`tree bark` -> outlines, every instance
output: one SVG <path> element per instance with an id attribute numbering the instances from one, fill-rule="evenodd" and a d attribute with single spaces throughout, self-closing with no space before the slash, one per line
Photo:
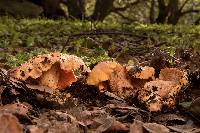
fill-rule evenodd
<path id="1" fill-rule="evenodd" d="M 168 6 L 168 12 L 169 16 L 167 22 L 169 24 L 173 24 L 173 25 L 177 24 L 181 16 L 181 13 L 178 6 L 179 6 L 179 0 L 170 0 Z"/>
<path id="2" fill-rule="evenodd" d="M 38 17 L 43 11 L 43 9 L 39 6 L 27 0 L 19 1 L 21 0 L 0 0 L 0 15 L 11 15 L 15 17 L 32 17 L 30 18 L 34 17 Z"/>
<path id="3" fill-rule="evenodd" d="M 168 13 L 168 10 L 166 5 L 165 0 L 158 0 L 158 8 L 159 12 L 158 16 L 156 20 L 157 23 L 163 23 L 161 24 L 165 23 Z"/>
<path id="4" fill-rule="evenodd" d="M 155 0 L 151 0 L 150 11 L 149 20 L 150 18 L 150 23 L 154 23 L 155 19 L 154 21 L 155 12 L 154 7 L 155 9 Z"/>
<path id="5" fill-rule="evenodd" d="M 114 7 L 113 6 L 114 0 L 96 0 L 95 9 L 91 17 L 92 20 L 97 21 L 103 21 L 108 14 L 110 14 L 110 13 Z"/>
<path id="6" fill-rule="evenodd" d="M 200 17 L 195 21 L 195 25 L 199 25 L 200 23 Z"/>
<path id="7" fill-rule="evenodd" d="M 37 5 L 41 6 L 43 9 L 43 13 L 45 17 L 52 18 L 56 18 L 62 16 L 66 16 L 64 11 L 62 10 L 60 6 L 61 0 L 28 0 L 30 1 Z"/>
<path id="8" fill-rule="evenodd" d="M 69 17 L 73 19 L 78 19 L 82 20 L 85 19 L 86 15 L 85 17 L 85 5 L 86 3 L 85 2 L 87 1 L 83 0 L 63 0 L 62 2 L 67 5 L 68 9 Z"/>
<path id="9" fill-rule="evenodd" d="M 60 16 L 65 16 L 65 12 L 62 10 L 60 6 L 61 0 L 42 0 L 42 5 L 44 9 L 44 15 L 49 18 L 56 18 Z"/>

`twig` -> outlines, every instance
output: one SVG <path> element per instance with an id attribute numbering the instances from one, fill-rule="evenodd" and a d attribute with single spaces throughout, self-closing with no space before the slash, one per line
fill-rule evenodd
<path id="1" fill-rule="evenodd" d="M 68 36 L 68 38 L 65 44 L 65 46 L 64 44 L 62 49 L 61 50 L 61 54 L 65 49 L 65 48 L 68 44 L 71 38 L 71 36 Z"/>
<path id="2" fill-rule="evenodd" d="M 133 34 L 134 33 L 129 31 L 115 30 L 110 29 L 112 30 L 107 29 L 109 30 L 98 30 L 86 31 L 78 33 L 74 33 L 72 34 L 70 33 L 65 35 L 68 36 L 73 37 L 86 36 L 90 36 L 105 35 L 121 35 L 130 36 L 134 36 L 140 38 L 147 38 L 147 36 L 145 36 Z"/>
<path id="3" fill-rule="evenodd" d="M 133 33 L 128 31 L 124 31 L 114 30 L 115 31 L 109 30 L 93 30 L 89 31 L 85 31 L 80 33 L 69 33 L 64 35 L 68 36 L 68 38 L 65 44 L 61 50 L 62 53 L 68 44 L 70 40 L 71 39 L 75 37 L 86 36 L 92 36 L 107 35 L 121 35 L 130 36 L 134 36 L 140 38 L 146 39 L 147 37 L 148 36 L 137 35 L 133 34 Z"/>

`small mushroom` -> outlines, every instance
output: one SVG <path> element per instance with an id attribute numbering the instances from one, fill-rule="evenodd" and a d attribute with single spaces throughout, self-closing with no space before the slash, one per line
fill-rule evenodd
<path id="1" fill-rule="evenodd" d="M 145 83 L 150 81 L 155 80 L 154 73 L 155 75 L 155 69 L 152 67 L 146 66 L 142 67 L 138 66 L 127 66 L 126 69 L 128 71 L 128 75 L 131 79 L 132 83 L 133 86 L 139 90 L 141 90 L 144 86 Z"/>
<path id="2" fill-rule="evenodd" d="M 70 86 L 73 82 L 76 82 L 77 78 L 77 77 L 74 73 L 75 70 L 79 70 L 83 72 L 88 72 L 90 71 L 86 66 L 84 62 L 79 57 L 72 55 L 65 54 L 59 53 L 51 53 L 49 54 L 39 55 L 30 59 L 25 63 L 18 67 L 13 69 L 9 72 L 9 75 L 14 78 L 21 81 L 25 81 L 28 83 L 33 84 L 37 84 L 49 87 L 53 89 L 63 89 Z"/>
<path id="3" fill-rule="evenodd" d="M 182 85 L 180 86 L 185 85 L 188 83 L 187 74 L 187 73 L 177 68 L 163 68 L 165 69 L 161 69 L 159 76 L 159 79 L 162 80 L 166 81 L 170 81 L 177 82 L 175 83 Z"/>
<path id="4" fill-rule="evenodd" d="M 156 81 L 151 81 L 146 83 L 139 93 L 138 98 L 141 102 L 145 104 L 149 111 L 160 111 L 164 105 L 165 105 L 170 108 L 173 108 L 175 104 L 175 98 L 176 94 L 180 91 L 181 88 L 180 85 L 176 84 L 176 83 L 171 81 L 155 80 Z"/>
<path id="5" fill-rule="evenodd" d="M 101 62 L 96 65 L 89 74 L 88 78 L 87 79 L 87 84 L 89 85 L 93 85 L 98 87 L 100 91 L 104 91 L 106 86 L 104 86 L 104 82 L 108 81 L 110 79 L 110 75 L 113 73 L 115 68 L 118 67 L 122 67 L 121 65 L 116 62 L 108 61 L 103 61 L 105 62 Z"/>
<path id="6" fill-rule="evenodd" d="M 92 70 L 88 77 L 87 82 L 88 85 L 93 85 L 98 87 L 101 92 L 108 91 L 109 91 L 117 95 L 122 98 L 126 98 L 132 95 L 135 95 L 135 92 L 133 87 L 131 83 L 131 80 L 127 78 L 127 72 L 125 68 L 123 66 L 116 62 L 109 61 L 105 61 L 105 62 L 98 63 Z"/>
<path id="7" fill-rule="evenodd" d="M 187 77 L 185 72 L 180 70 L 176 68 L 165 68 L 161 70 L 159 77 L 159 79 L 145 83 L 144 87 L 139 91 L 138 99 L 143 103 L 145 104 L 149 111 L 160 111 L 164 105 L 169 108 L 174 108 L 174 107 L 176 103 L 176 97 L 177 95 L 180 91 L 183 85 L 186 85 L 188 82 Z"/>

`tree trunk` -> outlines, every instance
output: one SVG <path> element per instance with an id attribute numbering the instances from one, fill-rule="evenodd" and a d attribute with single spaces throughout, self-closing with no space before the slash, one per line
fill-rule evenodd
<path id="1" fill-rule="evenodd" d="M 85 17 L 85 0 L 63 0 L 63 4 L 64 2 L 67 6 L 68 7 L 68 11 L 70 18 L 74 19 L 78 19 L 82 20 L 85 19 L 86 15 Z"/>
<path id="2" fill-rule="evenodd" d="M 199 18 L 195 21 L 195 25 L 199 25 L 200 23 L 200 18 Z"/>
<path id="3" fill-rule="evenodd" d="M 37 5 L 38 5 L 42 7 L 44 11 L 43 12 L 44 16 L 50 18 L 56 18 L 62 16 L 66 16 L 64 11 L 62 10 L 60 6 L 61 0 L 28 0 L 30 1 Z"/>
<path id="4" fill-rule="evenodd" d="M 157 23 L 163 23 L 161 24 L 165 23 L 168 13 L 168 11 L 167 7 L 165 3 L 165 0 L 158 0 L 158 8 L 159 12 L 158 16 L 156 20 Z"/>
<path id="5" fill-rule="evenodd" d="M 173 25 L 177 24 L 179 19 L 181 15 L 179 11 L 179 6 L 178 8 L 179 2 L 178 0 L 170 0 L 168 6 L 169 12 L 169 16 L 167 22 L 169 24 L 173 24 Z"/>
<path id="6" fill-rule="evenodd" d="M 150 23 L 154 23 L 154 18 L 155 12 L 154 7 L 155 9 L 155 0 L 151 0 L 150 10 L 150 14 L 149 19 L 150 19 Z"/>
<path id="7" fill-rule="evenodd" d="M 113 8 L 114 4 L 113 6 L 114 2 L 114 0 L 96 0 L 95 9 L 91 17 L 92 20 L 99 21 L 103 21 L 107 15 L 111 12 L 114 7 Z"/>
<path id="8" fill-rule="evenodd" d="M 27 0 L 19 1 L 21 0 L 0 0 L 0 15 L 11 15 L 15 17 L 38 17 L 43 11 L 43 9 L 39 6 Z"/>
<path id="9" fill-rule="evenodd" d="M 42 0 L 42 4 L 44 9 L 44 15 L 49 18 L 56 18 L 60 16 L 65 16 L 65 12 L 62 10 L 60 6 L 61 0 Z"/>

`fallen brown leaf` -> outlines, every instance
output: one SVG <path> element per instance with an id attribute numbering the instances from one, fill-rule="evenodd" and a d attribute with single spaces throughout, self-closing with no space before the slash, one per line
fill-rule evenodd
<path id="1" fill-rule="evenodd" d="M 6 112 L 9 113 L 16 114 L 24 116 L 26 116 L 28 112 L 32 109 L 31 105 L 27 105 L 20 103 L 16 103 L 12 104 L 8 104 L 0 107 L 0 111 Z"/>
<path id="2" fill-rule="evenodd" d="M 186 121 L 182 116 L 175 114 L 162 114 L 157 116 L 156 116 L 152 119 L 155 121 L 160 123 L 169 124 L 167 125 L 171 124 L 169 125 L 174 124 L 182 124 L 186 123 Z"/>
<path id="3" fill-rule="evenodd" d="M 167 127 L 173 131 L 180 133 L 199 133 L 200 131 L 200 129 L 194 126 L 190 125 L 177 125 L 173 126 L 169 126 Z"/>
<path id="4" fill-rule="evenodd" d="M 130 133 L 144 133 L 143 124 L 143 122 L 136 120 L 135 119 L 133 124 L 131 124 L 130 129 Z"/>
<path id="5" fill-rule="evenodd" d="M 23 133 L 23 128 L 21 124 L 19 123 L 17 118 L 11 114 L 7 113 L 0 113 L 0 133 Z"/>
<path id="6" fill-rule="evenodd" d="M 104 133 L 115 132 L 125 132 L 129 131 L 129 128 L 124 124 L 118 121 L 117 121 L 113 118 L 108 118 L 101 121 L 102 125 L 97 128 L 94 132 L 97 133 L 106 132 Z"/>
<path id="7" fill-rule="evenodd" d="M 163 125 L 155 123 L 144 123 L 143 126 L 145 129 L 146 130 L 150 133 L 159 133 L 157 132 L 162 133 L 169 133 L 170 131 L 168 128 Z"/>

